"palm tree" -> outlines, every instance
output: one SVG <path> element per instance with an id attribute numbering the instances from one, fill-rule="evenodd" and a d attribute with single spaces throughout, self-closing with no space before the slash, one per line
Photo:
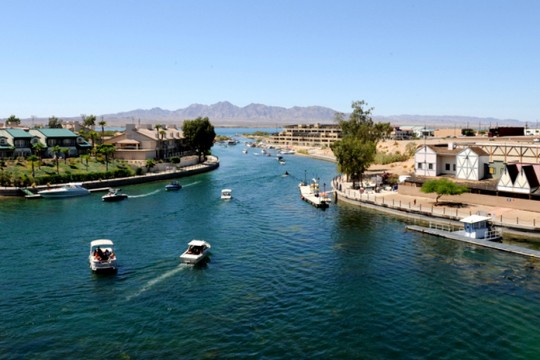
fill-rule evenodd
<path id="1" fill-rule="evenodd" d="M 104 155 L 105 156 L 106 170 L 108 173 L 109 156 L 113 155 L 115 151 L 115 149 L 114 145 L 110 144 L 103 144 L 98 147 L 97 152 Z"/>
<path id="2" fill-rule="evenodd" d="M 96 138 L 97 140 L 98 134 L 94 131 L 90 131 L 88 134 L 89 138 L 90 137 L 92 144 L 92 150 L 94 150 L 95 146 Z"/>
<path id="3" fill-rule="evenodd" d="M 164 156 L 164 144 L 163 140 L 166 134 L 166 132 L 165 130 L 161 130 L 159 131 L 160 137 L 160 158 L 163 158 Z"/>
<path id="4" fill-rule="evenodd" d="M 154 126 L 156 131 L 156 136 L 158 143 L 156 151 L 156 156 L 159 160 L 160 158 L 161 140 L 160 137 L 160 130 L 164 127 L 160 124 L 157 124 Z"/>
<path id="5" fill-rule="evenodd" d="M 53 155 L 54 153 L 56 163 L 57 173 L 59 176 L 59 157 L 62 150 L 60 146 L 59 145 L 55 145 L 52 149 Z"/>
<path id="6" fill-rule="evenodd" d="M 31 163 L 32 173 L 32 177 L 35 178 L 35 169 L 34 165 L 35 161 L 41 160 L 35 155 L 31 155 L 27 157 L 27 161 L 30 161 Z"/>
<path id="7" fill-rule="evenodd" d="M 104 133 L 104 126 L 107 125 L 107 122 L 103 120 L 103 116 L 101 120 L 98 124 L 101 126 L 101 143 L 103 143 Z"/>
<path id="8" fill-rule="evenodd" d="M 63 153 L 64 157 L 65 164 L 67 164 L 67 160 L 69 152 L 69 149 L 67 148 L 61 148 L 61 152 Z"/>
<path id="9" fill-rule="evenodd" d="M 46 147 L 40 142 L 38 142 L 34 144 L 33 143 L 32 147 L 34 154 L 38 156 L 40 161 L 38 165 L 39 169 L 41 165 L 42 156 L 43 152 L 44 151 Z"/>

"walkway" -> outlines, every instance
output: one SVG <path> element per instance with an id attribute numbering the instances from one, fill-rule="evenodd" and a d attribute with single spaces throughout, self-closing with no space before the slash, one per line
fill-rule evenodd
<path id="1" fill-rule="evenodd" d="M 429 198 L 408 196 L 400 194 L 396 191 L 364 192 L 352 188 L 352 183 L 343 181 L 341 177 L 336 177 L 332 182 L 332 186 L 339 200 L 343 200 L 358 205 L 371 205 L 381 209 L 390 209 L 399 212 L 403 215 L 411 217 L 424 217 L 429 220 L 439 219 L 441 221 L 458 221 L 463 218 L 475 214 L 479 214 L 487 216 L 491 216 L 493 225 L 502 227 L 504 232 L 520 231 L 527 235 L 540 237 L 540 212 L 511 209 L 502 207 L 489 207 L 484 205 L 472 204 L 449 204 L 442 206 L 435 206 L 433 199 Z"/>

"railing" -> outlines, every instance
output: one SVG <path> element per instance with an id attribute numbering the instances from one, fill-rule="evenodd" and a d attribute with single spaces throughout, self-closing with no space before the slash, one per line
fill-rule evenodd
<path id="1" fill-rule="evenodd" d="M 415 200 L 410 201 L 406 201 L 391 199 L 387 199 L 379 194 L 371 192 L 363 192 L 348 187 L 349 185 L 340 181 L 340 177 L 338 176 L 332 180 L 332 187 L 339 195 L 351 200 L 371 204 L 401 211 L 417 213 L 421 215 L 438 217 L 453 220 L 459 220 L 477 213 L 470 210 L 441 206 L 436 206 L 417 203 Z M 530 230 L 537 230 L 537 221 L 540 227 L 540 213 L 537 218 L 524 218 L 517 216 L 494 216 L 490 214 L 484 214 L 491 217 L 491 221 L 492 225 L 519 228 Z M 494 229 L 491 231 L 502 231 L 499 229 Z"/>

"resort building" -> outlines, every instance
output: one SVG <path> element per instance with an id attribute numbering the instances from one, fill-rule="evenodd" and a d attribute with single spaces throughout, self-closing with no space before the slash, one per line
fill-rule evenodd
<path id="1" fill-rule="evenodd" d="M 134 124 L 127 124 L 125 132 L 121 134 L 105 140 L 104 144 L 111 144 L 116 147 L 115 158 L 120 159 L 134 161 L 143 161 L 148 159 L 163 158 L 168 158 L 172 156 L 180 156 L 192 153 L 185 143 L 183 132 L 175 127 L 169 127 L 157 129 L 153 129 L 151 125 L 145 125 L 137 126 Z"/>
<path id="2" fill-rule="evenodd" d="M 329 146 L 334 142 L 341 139 L 341 129 L 339 125 L 335 124 L 301 124 L 299 125 L 291 125 L 285 126 L 281 132 L 272 136 L 271 141 L 275 144 L 279 145 L 314 146 Z"/>

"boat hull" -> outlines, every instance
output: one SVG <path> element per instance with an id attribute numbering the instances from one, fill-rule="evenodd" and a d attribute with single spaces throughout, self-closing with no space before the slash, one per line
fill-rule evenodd
<path id="1" fill-rule="evenodd" d="M 117 270 L 117 263 L 116 259 L 112 260 L 102 261 L 98 261 L 92 258 L 94 257 L 92 256 L 89 257 L 90 267 L 93 272 L 100 273 L 107 273 L 116 272 Z"/>
<path id="2" fill-rule="evenodd" d="M 127 199 L 128 196 L 125 194 L 122 194 L 118 195 L 110 195 L 112 196 L 107 195 L 103 196 L 102 199 L 105 202 L 116 202 L 121 201 Z"/>

